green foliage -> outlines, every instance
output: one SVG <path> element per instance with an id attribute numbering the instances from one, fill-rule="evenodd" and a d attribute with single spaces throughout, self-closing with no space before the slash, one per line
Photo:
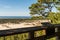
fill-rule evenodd
<path id="1" fill-rule="evenodd" d="M 44 15 L 43 10 L 44 12 L 45 7 L 41 4 L 37 2 L 38 3 L 33 4 L 29 7 L 31 16 L 38 15 L 36 16 L 40 15 Z"/>
<path id="2" fill-rule="evenodd" d="M 51 20 L 53 24 L 60 24 L 60 13 L 51 13 L 53 12 L 49 13 L 49 16 L 48 14 L 47 19 L 50 19 Z"/>
<path id="3" fill-rule="evenodd" d="M 29 7 L 30 11 L 30 15 L 33 16 L 41 16 L 46 17 L 47 16 L 49 12 L 51 12 L 51 9 L 52 7 L 50 2 L 53 2 L 53 5 L 56 0 L 37 0 L 37 3 L 33 4 Z M 46 7 L 47 8 L 49 11 L 46 11 Z"/>
<path id="4" fill-rule="evenodd" d="M 32 17 L 31 19 L 50 19 L 51 20 L 53 24 L 59 24 L 60 22 L 60 13 L 54 13 L 51 11 L 52 5 L 51 7 L 51 3 L 48 2 L 53 2 L 53 4 L 54 6 L 56 1 L 57 3 L 57 0 L 38 0 L 38 2 L 34 4 L 33 4 L 29 7 L 30 11 L 30 13 Z M 47 12 L 45 12 L 45 8 L 48 8 L 50 10 Z M 60 10 L 60 7 L 57 7 L 58 10 Z M 46 6 L 47 4 L 49 6 Z M 46 5 L 44 5 L 45 3 Z M 43 2 L 44 2 L 44 3 L 43 4 Z M 56 8 L 56 7 L 55 6 L 55 8 Z M 47 15 L 46 16 L 46 14 L 47 14 Z"/>
<path id="5" fill-rule="evenodd" d="M 57 38 L 58 37 L 53 37 L 49 39 L 46 40 L 56 40 Z"/>
<path id="6" fill-rule="evenodd" d="M 38 0 L 39 4 L 40 3 L 44 2 L 44 0 Z"/>
<path id="7" fill-rule="evenodd" d="M 29 33 L 23 33 L 21 34 L 16 34 L 7 36 L 1 37 L 0 36 L 0 40 L 25 40 L 29 39 Z M 34 33 L 34 37 L 38 37 L 41 36 L 46 35 L 46 31 L 44 30 L 38 30 L 40 31 L 35 31 Z"/>
<path id="8" fill-rule="evenodd" d="M 60 7 L 57 7 L 58 10 L 60 10 Z"/>
<path id="9" fill-rule="evenodd" d="M 31 20 L 36 19 L 34 20 L 38 19 L 43 19 L 43 17 L 41 16 L 34 16 L 30 19 L 33 19 Z"/>
<path id="10" fill-rule="evenodd" d="M 0 36 L 0 40 L 24 40 L 29 39 L 28 35 L 29 37 L 29 33 L 21 33 L 23 34 L 18 34 L 12 35 L 1 37 Z"/>

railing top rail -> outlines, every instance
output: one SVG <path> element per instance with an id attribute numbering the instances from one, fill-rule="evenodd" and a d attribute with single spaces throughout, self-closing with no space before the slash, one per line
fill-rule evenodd
<path id="1" fill-rule="evenodd" d="M 22 28 L 13 29 L 5 30 L 0 30 L 0 36 L 4 36 L 17 34 L 28 32 L 40 30 L 44 30 L 42 29 L 46 30 L 48 28 L 49 29 L 50 28 L 54 28 L 58 26 L 59 28 L 60 25 L 58 24 L 53 24 L 55 25 L 50 25 L 46 26 L 48 25 L 44 26 L 38 26 L 34 27 Z"/>
<path id="2" fill-rule="evenodd" d="M 17 34 L 20 33 L 18 34 L 23 33 L 33 31 L 42 30 L 48 28 L 46 27 L 30 27 L 28 28 L 20 28 L 14 29 L 4 30 L 0 30 L 0 36 L 4 36 Z"/>

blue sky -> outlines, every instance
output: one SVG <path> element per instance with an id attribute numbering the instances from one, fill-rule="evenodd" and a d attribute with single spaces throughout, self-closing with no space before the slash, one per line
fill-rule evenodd
<path id="1" fill-rule="evenodd" d="M 29 8 L 28 8 L 31 4 L 36 3 L 36 0 L 0 0 L 0 16 L 30 16 L 29 12 Z"/>

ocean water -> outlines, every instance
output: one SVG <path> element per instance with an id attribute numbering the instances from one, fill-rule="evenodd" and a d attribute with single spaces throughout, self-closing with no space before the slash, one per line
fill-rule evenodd
<path id="1" fill-rule="evenodd" d="M 0 16 L 0 19 L 30 19 L 32 17 L 30 16 Z"/>

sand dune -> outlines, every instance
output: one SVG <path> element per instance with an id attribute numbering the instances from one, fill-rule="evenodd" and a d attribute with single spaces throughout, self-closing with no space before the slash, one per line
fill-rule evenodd
<path id="1" fill-rule="evenodd" d="M 16 23 L 13 23 L 13 21 L 11 22 L 8 21 L 7 23 L 2 23 L 4 24 L 0 23 L 0 30 L 4 30 L 11 29 L 21 28 L 32 27 L 38 26 L 42 26 L 41 22 L 49 22 L 49 20 L 31 20 L 33 21 L 29 20 L 30 21 L 25 20 L 27 21 L 22 21 L 24 22 L 20 21 Z M 15 20 L 14 22 L 16 22 Z"/>
<path id="2" fill-rule="evenodd" d="M 0 24 L 0 30 L 4 30 L 11 29 L 21 28 L 32 27 L 39 26 L 35 23 L 28 23 L 24 22 L 25 23 L 14 24 L 12 23 L 8 23 Z"/>

